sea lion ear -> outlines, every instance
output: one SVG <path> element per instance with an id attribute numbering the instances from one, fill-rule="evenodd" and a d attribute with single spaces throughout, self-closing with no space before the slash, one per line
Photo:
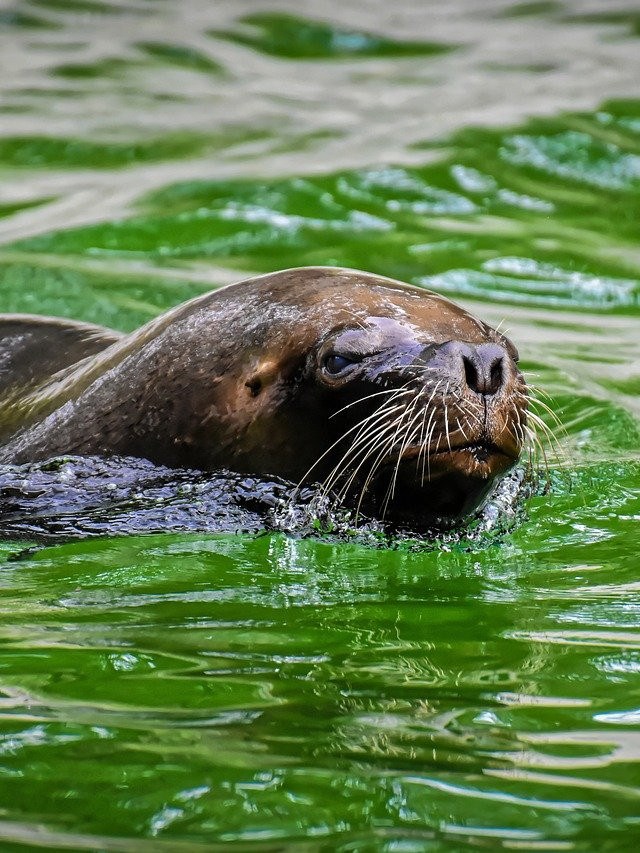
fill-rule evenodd
<path id="1" fill-rule="evenodd" d="M 14 390 L 22 396 L 28 390 L 36 387 L 42 382 L 50 379 L 53 374 L 105 349 L 122 337 L 121 333 L 98 326 L 57 318 L 42 317 L 20 314 L 0 315 L 0 402 L 12 396 Z"/>
<path id="2" fill-rule="evenodd" d="M 264 387 L 272 383 L 275 378 L 279 375 L 280 369 L 280 363 L 272 359 L 267 359 L 258 363 L 247 379 L 245 385 L 249 390 L 252 397 L 258 396 Z"/>

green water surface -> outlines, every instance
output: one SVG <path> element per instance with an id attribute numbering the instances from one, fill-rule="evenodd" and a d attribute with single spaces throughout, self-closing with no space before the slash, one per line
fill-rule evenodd
<path id="1" fill-rule="evenodd" d="M 536 408 L 556 435 L 535 462 L 549 481 L 550 493 L 529 498 L 511 531 L 456 545 L 403 544 L 386 549 L 324 539 L 171 535 L 68 543 L 43 549 L 12 541 L 0 544 L 0 849 L 401 851 L 518 850 L 616 851 L 636 849 L 640 836 L 640 104 L 626 88 L 624 73 L 638 51 L 637 12 L 623 3 L 609 14 L 587 14 L 578 2 L 453 4 L 456 27 L 431 4 L 358 7 L 231 4 L 33 0 L 0 12 L 9 68 L 0 89 L 0 311 L 61 314 L 129 331 L 186 298 L 253 273 L 306 264 L 351 265 L 440 290 L 510 332 L 543 405 Z M 429 102 L 457 79 L 461 96 L 442 109 L 442 123 L 460 107 L 460 120 L 444 134 L 434 123 Z M 475 79 L 484 79 L 492 120 L 481 122 L 463 94 Z M 520 92 L 530 99 L 544 86 L 554 107 L 523 118 Z M 611 59 L 584 73 L 585 44 Z M 521 39 L 518 55 L 503 56 L 491 38 L 515 39 Z M 564 36 L 562 55 L 545 56 L 559 34 Z"/>

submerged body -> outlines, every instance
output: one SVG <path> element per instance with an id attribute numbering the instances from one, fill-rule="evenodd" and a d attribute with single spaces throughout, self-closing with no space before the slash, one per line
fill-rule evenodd
<path id="1" fill-rule="evenodd" d="M 366 273 L 332 268 L 302 268 L 257 277 L 189 301 L 127 336 L 86 325 L 22 316 L 0 318 L 0 400 L 2 404 L 0 462 L 19 464 L 65 454 L 135 456 L 168 466 L 278 476 L 296 482 L 319 482 L 346 504 L 392 520 L 431 523 L 458 519 L 474 509 L 519 456 L 526 429 L 526 387 L 517 366 L 517 352 L 506 338 L 447 299 L 428 291 Z"/>

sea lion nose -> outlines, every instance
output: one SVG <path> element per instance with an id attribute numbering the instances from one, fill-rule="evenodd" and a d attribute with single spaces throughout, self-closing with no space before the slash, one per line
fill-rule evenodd
<path id="1" fill-rule="evenodd" d="M 462 354 L 465 373 L 465 379 L 469 388 L 479 394 L 487 396 L 495 395 L 504 383 L 504 351 L 498 344 L 483 344 L 476 347 L 470 346 L 468 352 Z"/>
<path id="2" fill-rule="evenodd" d="M 477 346 L 459 341 L 451 341 L 442 345 L 441 350 L 446 357 L 451 371 L 457 379 L 464 382 L 468 388 L 479 395 L 492 396 L 496 394 L 504 384 L 506 378 L 505 361 L 506 352 L 500 345 L 492 343 L 482 344 Z"/>

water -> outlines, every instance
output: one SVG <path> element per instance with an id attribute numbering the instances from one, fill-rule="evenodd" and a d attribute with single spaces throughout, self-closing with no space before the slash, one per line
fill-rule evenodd
<path id="1" fill-rule="evenodd" d="M 318 538 L 190 534 L 100 539 L 25 551 L 26 542 L 4 543 L 0 606 L 0 840 L 5 849 L 168 850 L 417 850 L 518 849 L 617 851 L 638 846 L 640 816 L 640 532 L 640 334 L 640 119 L 637 3 L 545 2 L 319 4 L 142 0 L 17 0 L 0 8 L 3 72 L 0 82 L 0 292 L 3 310 L 54 313 L 131 329 L 180 300 L 253 272 L 309 263 L 343 263 L 441 289 L 493 323 L 504 321 L 528 371 L 562 421 L 558 454 L 550 456 L 551 493 L 529 498 L 511 532 L 428 549 L 406 543 L 388 549 Z"/>

